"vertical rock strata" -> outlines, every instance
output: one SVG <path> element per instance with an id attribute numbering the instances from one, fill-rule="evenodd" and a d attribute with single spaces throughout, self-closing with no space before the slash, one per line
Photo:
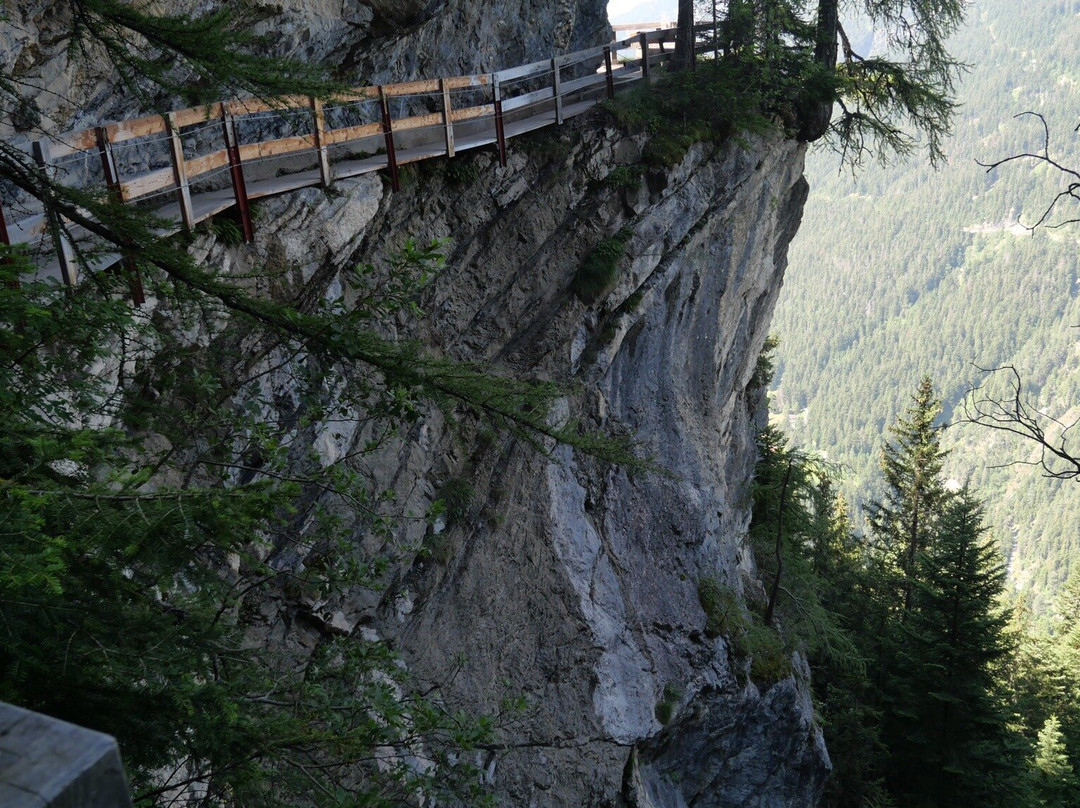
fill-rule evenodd
<path id="1" fill-rule="evenodd" d="M 469 494 L 447 524 L 404 523 L 396 542 L 406 552 L 379 601 L 336 605 L 345 627 L 361 623 L 398 647 L 419 683 L 439 683 L 452 704 L 490 713 L 517 698 L 525 707 L 502 716 L 497 745 L 480 758 L 504 806 L 808 806 L 814 804 L 829 765 L 803 675 L 758 688 L 722 638 L 708 638 L 697 583 L 707 576 L 740 593 L 759 586 L 746 545 L 759 399 L 747 386 L 764 339 L 806 193 L 800 145 L 774 138 L 718 148 L 696 146 L 671 170 L 646 169 L 638 163 L 642 140 L 609 129 L 598 115 L 514 145 L 507 169 L 486 153 L 460 158 L 469 170 L 453 171 L 440 162 L 411 168 L 401 193 L 386 195 L 377 177 L 339 183 L 331 200 L 317 190 L 266 203 L 257 251 L 305 264 L 305 276 L 327 277 L 348 261 L 381 261 L 407 240 L 451 239 L 447 267 L 425 294 L 423 320 L 404 329 L 446 357 L 485 362 L 496 371 L 558 381 L 569 391 L 558 415 L 631 436 L 665 473 L 629 473 L 556 446 L 549 456 L 467 424 L 450 429 L 434 414 L 371 469 L 378 480 L 396 489 L 401 509 L 420 514 L 454 482 Z M 608 292 L 588 306 L 569 288 L 582 263 L 600 242 L 621 231 L 627 245 Z M 315 444 L 329 458 L 348 451 L 350 437 L 320 435 Z"/>

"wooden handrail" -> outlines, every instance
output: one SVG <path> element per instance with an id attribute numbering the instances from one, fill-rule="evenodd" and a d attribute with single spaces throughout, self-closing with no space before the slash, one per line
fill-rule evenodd
<path id="1" fill-rule="evenodd" d="M 222 209 L 220 203 L 200 206 L 193 185 L 228 166 L 237 205 L 241 210 L 245 236 L 252 231 L 246 211 L 245 162 L 307 154 L 318 165 L 313 177 L 300 184 L 283 181 L 269 188 L 252 188 L 253 198 L 311 185 L 328 186 L 333 180 L 330 149 L 351 143 L 384 141 L 385 155 L 377 158 L 345 158 L 363 165 L 343 167 L 341 177 L 389 167 L 396 187 L 397 163 L 454 154 L 491 143 L 497 144 L 501 163 L 505 164 L 505 141 L 519 132 L 511 130 L 511 121 L 525 120 L 521 131 L 561 122 L 571 103 L 579 113 L 581 94 L 611 97 L 617 84 L 641 80 L 671 56 L 662 45 L 675 39 L 675 29 L 644 30 L 656 26 L 651 23 L 638 26 L 615 26 L 615 30 L 636 30 L 639 34 L 583 50 L 490 73 L 400 82 L 379 87 L 359 86 L 324 100 L 303 96 L 236 99 L 110 123 L 64 134 L 36 146 L 37 160 L 50 169 L 61 160 L 82 154 L 100 154 L 107 164 L 107 180 L 113 194 L 125 202 L 137 202 L 169 190 L 177 228 L 188 229 Z M 273 115 L 299 113 L 308 126 L 304 131 L 285 135 L 280 130 L 254 143 L 242 144 L 237 137 L 245 121 Z M 57 243 L 64 279 L 74 283 L 76 273 L 68 239 L 56 221 L 44 228 L 34 224 L 31 217 L 11 227 L 14 242 L 37 239 L 50 232 Z M 118 150 L 151 145 L 163 140 L 166 165 L 122 178 Z M 184 155 L 184 129 L 213 123 L 226 137 L 226 148 L 191 156 Z M 333 126 L 334 110 L 373 101 L 365 110 L 367 122 Z M 393 117 L 391 107 L 410 96 L 429 96 L 428 111 Z M 495 137 L 477 135 L 474 124 L 468 137 L 455 133 L 455 125 L 491 118 Z M 431 129 L 431 139 L 408 147 L 396 143 L 402 134 Z M 483 96 L 469 105 L 459 105 L 452 100 L 453 91 L 479 91 Z M 628 49 L 638 56 L 622 67 L 612 68 L 613 56 Z M 522 110 L 535 107 L 548 109 L 522 120 Z M 567 72 L 579 65 L 589 70 L 584 74 Z M 515 118 L 503 117 L 517 110 Z"/>

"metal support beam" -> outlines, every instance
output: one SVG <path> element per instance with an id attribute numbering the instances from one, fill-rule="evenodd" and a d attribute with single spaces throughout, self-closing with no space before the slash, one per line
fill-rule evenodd
<path id="1" fill-rule="evenodd" d="M 313 117 L 313 133 L 318 159 L 321 183 L 324 188 L 329 188 L 333 179 L 328 155 L 327 142 L 327 131 L 323 103 L 320 99 L 313 97 L 310 99 Z"/>
<path id="2" fill-rule="evenodd" d="M 243 236 L 245 242 L 250 243 L 254 240 L 253 226 L 250 213 L 250 206 L 247 194 L 234 119 L 226 110 L 224 101 L 221 106 L 224 135 L 235 199 L 240 216 Z"/>
<path id="3" fill-rule="evenodd" d="M 382 125 L 386 147 L 388 167 L 390 173 L 392 190 L 396 192 L 400 190 L 400 184 L 397 161 L 389 103 L 384 87 L 380 85 L 379 93 L 382 115 Z"/>
<path id="4" fill-rule="evenodd" d="M 56 251 L 63 280 L 66 285 L 73 286 L 78 282 L 78 270 L 72 246 L 64 231 L 65 226 L 62 218 L 54 211 L 47 210 L 46 215 Z M 50 157 L 50 143 L 48 139 L 43 139 L 32 142 L 32 150 L 34 159 L 50 179 L 54 179 L 55 169 L 51 166 Z"/>
<path id="5" fill-rule="evenodd" d="M 507 157 L 505 131 L 502 103 L 500 82 L 497 74 L 492 74 L 493 98 L 495 117 L 496 134 L 500 163 L 501 167 L 506 167 L 507 163 Z"/>

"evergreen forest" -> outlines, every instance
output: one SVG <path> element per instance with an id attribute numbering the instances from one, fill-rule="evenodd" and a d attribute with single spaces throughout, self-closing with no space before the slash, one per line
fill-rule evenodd
<path id="1" fill-rule="evenodd" d="M 836 467 L 794 448 L 780 430 L 769 426 L 760 437 L 761 458 L 756 473 L 752 538 L 765 589 L 750 604 L 750 618 L 733 632 L 754 660 L 751 672 L 758 680 L 785 675 L 784 654 L 801 649 L 810 659 L 817 708 L 834 767 L 822 804 L 836 806 L 1077 806 L 1077 764 L 1080 760 L 1080 574 L 1072 574 L 1054 603 L 1054 631 L 1033 631 L 1027 604 L 1006 598 L 1006 571 L 977 494 L 946 476 L 951 453 L 943 447 L 942 406 L 929 377 L 922 378 L 879 451 L 880 496 L 864 504 L 866 531 L 856 530 L 848 502 L 836 484 Z"/>
<path id="2" fill-rule="evenodd" d="M 988 0 L 968 8 L 967 24 L 948 41 L 953 54 L 966 66 L 945 165 L 867 163 L 854 172 L 826 148 L 811 151 L 808 174 L 813 189 L 791 257 L 773 329 L 779 344 L 759 483 L 774 498 L 793 463 L 810 472 L 801 505 L 788 497 L 787 532 L 810 531 L 792 545 L 782 574 L 816 582 L 804 591 L 790 584 L 788 612 L 793 626 L 820 605 L 834 620 L 809 623 L 817 695 L 836 772 L 826 796 L 826 805 L 1077 805 L 1080 740 L 1077 642 L 1080 538 L 1076 530 L 1080 497 L 1071 468 L 1030 438 L 1039 435 L 1066 458 L 1080 390 L 1074 328 L 1079 324 L 1076 216 L 1068 172 L 1080 165 L 1075 122 L 1080 112 L 1080 72 L 1072 44 L 1080 33 L 1080 3 L 1030 3 L 1019 20 L 1015 4 Z M 762 532 L 773 540 L 758 549 L 759 564 L 780 579 L 782 507 L 775 504 Z M 809 454 L 789 449 L 786 434 Z M 869 26 L 858 39 L 875 40 Z"/>
<path id="3" fill-rule="evenodd" d="M 956 58 L 970 67 L 959 84 L 954 134 L 945 147 L 949 162 L 935 169 L 915 160 L 885 167 L 869 163 L 853 174 L 826 148 L 810 152 L 808 176 L 813 190 L 794 245 L 773 329 L 781 341 L 772 406 L 776 418 L 798 443 L 823 453 L 844 469 L 843 491 L 854 501 L 880 495 L 876 458 L 881 434 L 903 407 L 907 393 L 927 373 L 936 381 L 950 427 L 944 440 L 954 451 L 946 469 L 950 477 L 979 491 L 987 503 L 986 519 L 1007 558 L 1011 587 L 1024 593 L 1037 617 L 1045 618 L 1079 551 L 1080 491 L 1066 479 L 1047 479 L 1040 467 L 1024 466 L 1041 458 L 1035 446 L 965 422 L 964 398 L 974 386 L 999 382 L 982 370 L 1012 365 L 1020 376 L 1025 401 L 1065 425 L 1075 421 L 1080 382 L 1074 327 L 1079 324 L 1076 226 L 1024 228 L 1037 222 L 1067 183 L 1050 166 L 1020 160 L 989 171 L 978 164 L 1044 148 L 1044 128 L 1036 113 L 1046 119 L 1050 155 L 1065 167 L 1080 166 L 1080 144 L 1074 131 L 1080 110 L 1080 71 L 1073 44 L 1080 33 L 1080 4 L 1065 1 L 1030 4 L 1018 22 L 1014 3 L 989 0 L 969 7 L 966 25 L 948 41 Z M 1061 203 L 1046 225 L 1073 219 L 1076 211 Z"/>

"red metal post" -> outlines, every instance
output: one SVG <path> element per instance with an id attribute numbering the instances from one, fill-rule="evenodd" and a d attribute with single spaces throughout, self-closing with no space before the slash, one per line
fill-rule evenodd
<path id="1" fill-rule="evenodd" d="M 607 95 L 608 99 L 613 99 L 615 94 L 612 70 L 612 58 L 610 46 L 604 46 L 604 52 L 605 66 Z"/>
<path id="2" fill-rule="evenodd" d="M 501 87 L 497 73 L 492 75 L 493 95 L 495 118 L 496 133 L 500 164 L 504 168 L 507 164 L 506 142 L 501 93 Z"/>
<path id="3" fill-rule="evenodd" d="M 392 190 L 396 192 L 400 190 L 400 184 L 396 154 L 388 99 L 384 87 L 380 85 L 379 90 L 382 114 L 382 125 L 384 134 L 389 171 L 391 176 Z"/>
<path id="4" fill-rule="evenodd" d="M 241 219 L 242 233 L 245 242 L 250 243 L 254 240 L 253 226 L 250 213 L 250 208 L 241 161 L 239 146 L 235 130 L 233 117 L 227 111 L 223 101 L 221 107 L 224 135 L 235 199 Z"/>
<path id="5" fill-rule="evenodd" d="M 6 223 L 6 220 L 2 204 L 0 204 L 0 242 L 7 246 L 11 246 L 9 235 Z"/>
<path id="6" fill-rule="evenodd" d="M 639 44 L 642 52 L 641 61 L 642 77 L 644 81 L 649 81 L 649 75 L 648 44 L 646 33 L 643 32 L 639 34 Z"/>

